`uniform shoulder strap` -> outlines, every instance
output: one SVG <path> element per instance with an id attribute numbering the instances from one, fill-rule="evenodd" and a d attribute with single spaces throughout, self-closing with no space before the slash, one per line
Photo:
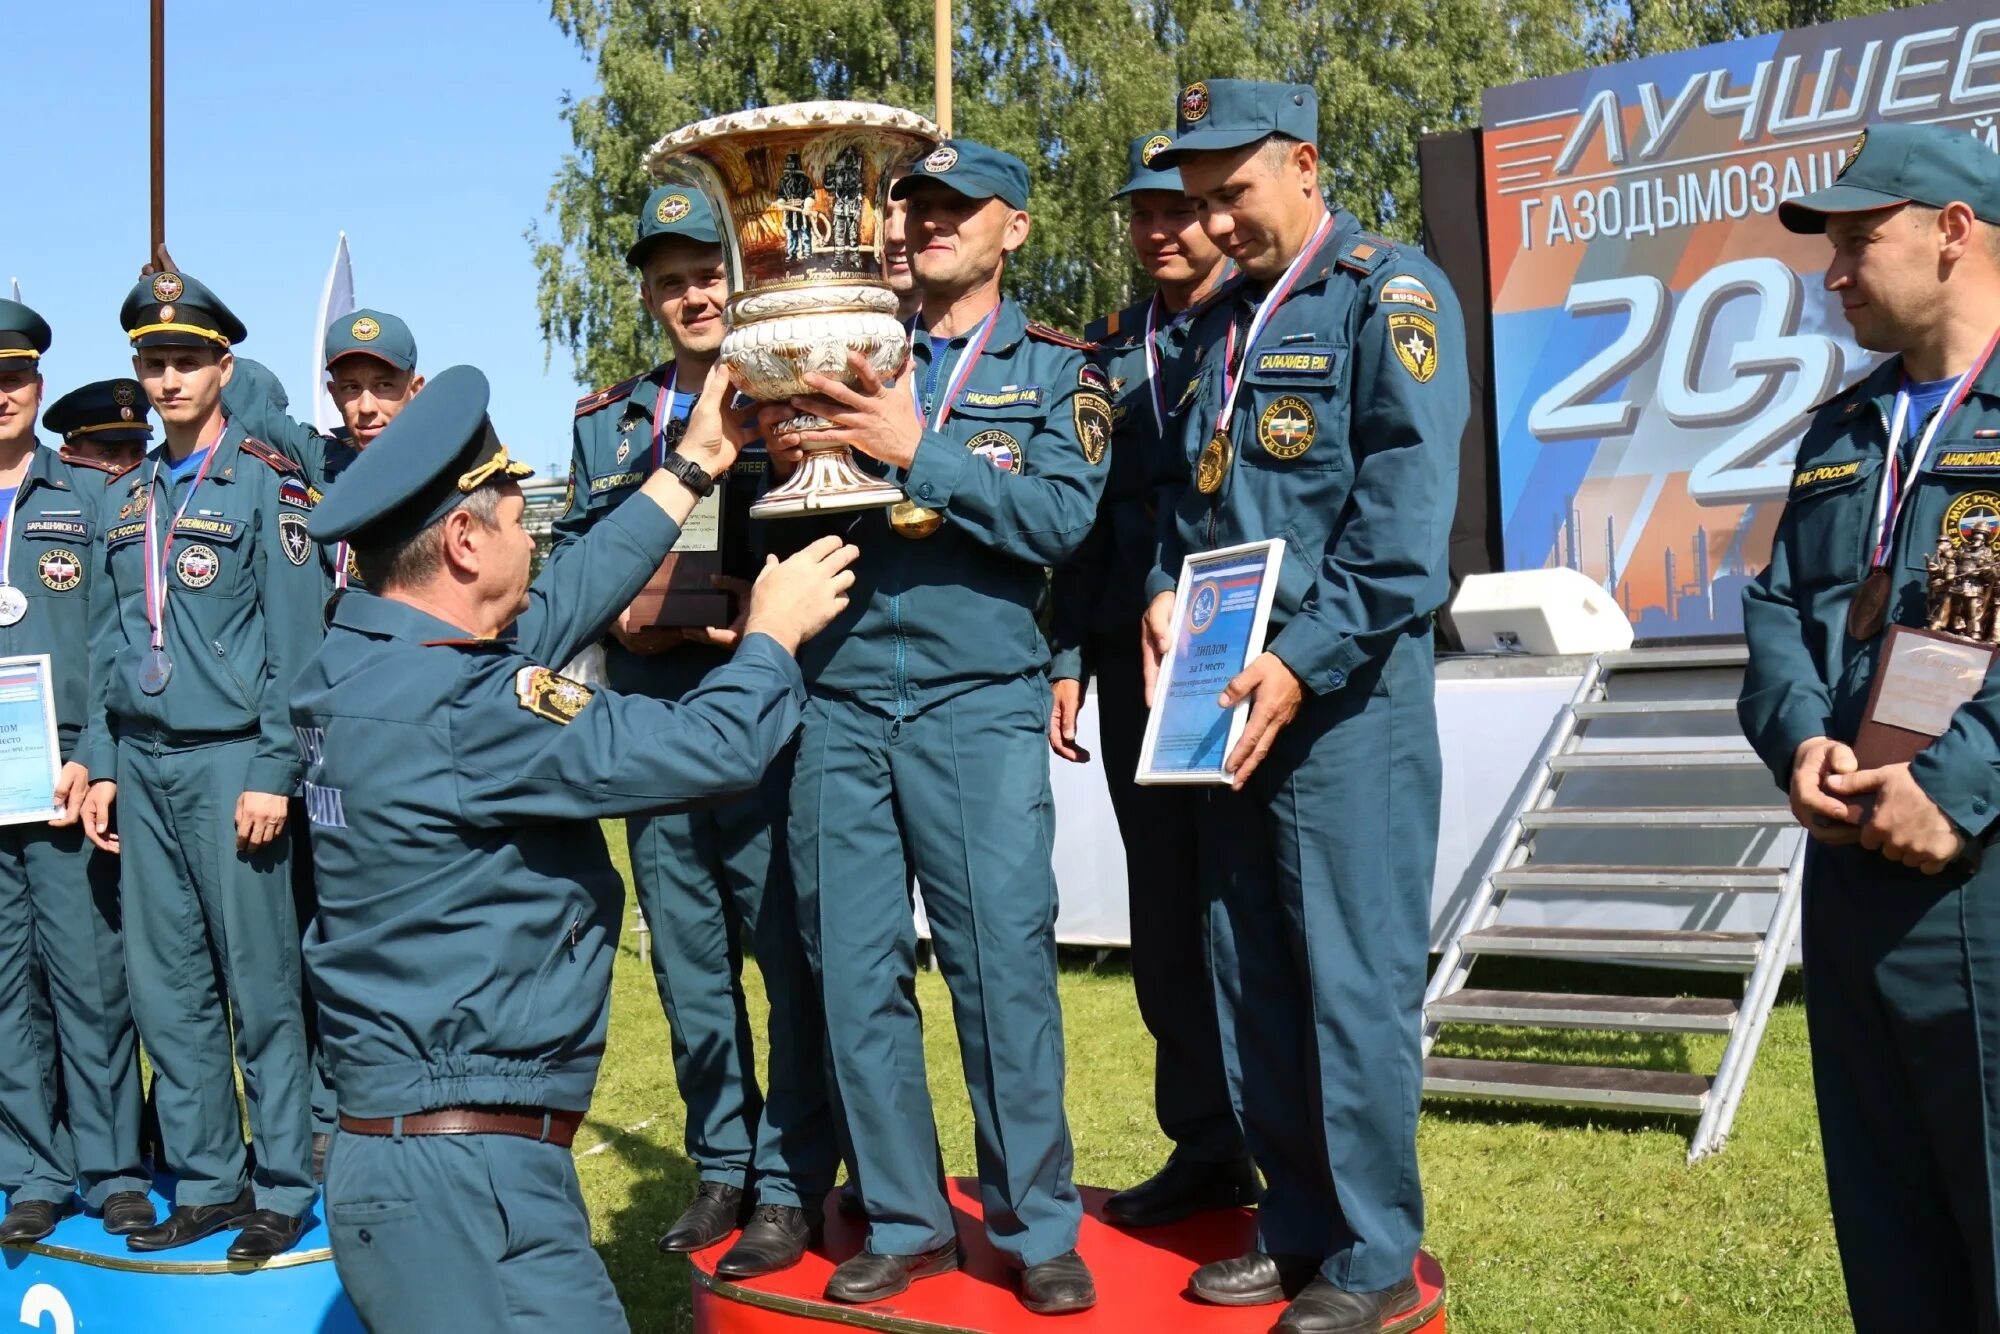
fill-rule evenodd
<path id="1" fill-rule="evenodd" d="M 580 417 L 592 413 L 604 407 L 621 402 L 630 396 L 645 376 L 641 374 L 595 391 L 580 398 L 575 405 L 575 416 Z"/>
<path id="2" fill-rule="evenodd" d="M 1094 343 L 1074 336 L 1048 325 L 1031 321 L 1025 326 L 1027 335 L 1040 341 L 1047 342 L 1085 352 L 1097 350 Z"/>
<path id="3" fill-rule="evenodd" d="M 300 466 L 288 457 L 253 437 L 245 437 L 241 444 L 242 451 L 260 460 L 280 474 L 291 474 L 302 473 Z"/>
<path id="4" fill-rule="evenodd" d="M 66 464 L 98 470 L 108 475 L 108 479 L 114 480 L 137 467 L 140 458 L 136 454 L 127 459 L 106 457 L 92 452 L 80 450 L 70 445 L 63 445 L 59 452 L 60 459 Z"/>
<path id="5" fill-rule="evenodd" d="M 1397 252 L 1397 245 L 1393 240 L 1363 232 L 1349 240 L 1342 248 L 1335 260 L 1336 267 L 1364 276 L 1371 276 Z"/>

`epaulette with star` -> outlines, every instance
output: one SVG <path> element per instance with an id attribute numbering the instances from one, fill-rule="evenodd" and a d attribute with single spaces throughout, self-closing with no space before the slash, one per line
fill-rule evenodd
<path id="1" fill-rule="evenodd" d="M 1364 275 L 1369 275 L 1395 254 L 1397 247 L 1395 242 L 1387 238 L 1365 233 L 1354 238 L 1344 246 L 1335 260 L 1336 266 Z"/>
<path id="2" fill-rule="evenodd" d="M 263 462 L 279 473 L 299 473 L 303 471 L 299 464 L 280 452 L 252 437 L 245 437 L 241 444 L 242 451 Z"/>
<path id="3" fill-rule="evenodd" d="M 1047 342 L 1085 352 L 1096 351 L 1096 345 L 1048 325 L 1030 321 L 1025 330 L 1028 336 Z"/>
<path id="4" fill-rule="evenodd" d="M 575 405 L 575 416 L 580 417 L 624 400 L 630 396 L 645 377 L 643 373 L 607 387 L 599 389 L 580 398 Z"/>

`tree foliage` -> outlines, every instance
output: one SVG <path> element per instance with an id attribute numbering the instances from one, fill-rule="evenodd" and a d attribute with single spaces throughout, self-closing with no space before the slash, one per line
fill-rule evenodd
<path id="1" fill-rule="evenodd" d="M 1010 271 L 1010 290 L 1036 317 L 1071 330 L 1130 300 L 1138 280 L 1110 192 L 1123 182 L 1129 139 L 1172 125 L 1177 91 L 1193 79 L 1239 76 L 1312 83 L 1318 93 L 1327 185 L 1335 198 L 1381 232 L 1413 239 L 1419 230 L 1417 144 L 1424 133 L 1477 124 L 1483 89 L 1584 66 L 1890 7 L 1888 0 L 956 0 L 953 13 L 954 132 L 1016 152 L 1031 166 L 1033 235 Z M 932 5 L 922 0 L 551 0 L 552 18 L 596 64 L 598 87 L 562 107 L 575 145 L 558 166 L 550 196 L 551 229 L 533 229 L 544 340 L 572 352 L 580 379 L 602 385 L 656 362 L 657 338 L 643 317 L 623 255 L 650 183 L 640 164 L 651 143 L 685 123 L 742 108 L 818 98 L 870 99 L 932 112 Z"/>

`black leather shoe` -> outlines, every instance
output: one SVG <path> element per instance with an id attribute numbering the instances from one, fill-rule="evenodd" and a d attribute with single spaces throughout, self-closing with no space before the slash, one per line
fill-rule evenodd
<path id="1" fill-rule="evenodd" d="M 228 1249 L 227 1258 L 232 1261 L 262 1261 L 282 1254 L 295 1245 L 304 1230 L 304 1220 L 267 1209 L 258 1209 L 245 1219 L 238 1236 Z"/>
<path id="2" fill-rule="evenodd" d="M 1274 1334 L 1378 1334 L 1386 1318 L 1402 1314 L 1416 1305 L 1419 1293 L 1413 1277 L 1389 1288 L 1370 1292 L 1351 1292 L 1338 1288 L 1323 1278 L 1314 1278 L 1295 1298 L 1274 1327 Z"/>
<path id="3" fill-rule="evenodd" d="M 1317 1274 L 1318 1262 L 1315 1258 L 1294 1256 L 1277 1257 L 1255 1251 L 1236 1258 L 1214 1262 L 1198 1267 L 1189 1278 L 1188 1291 L 1198 1299 L 1214 1304 L 1232 1306 L 1251 1306 L 1282 1302 L 1304 1289 Z"/>
<path id="4" fill-rule="evenodd" d="M 157 1221 L 156 1211 L 149 1197 L 142 1192 L 126 1191 L 115 1193 L 107 1197 L 101 1210 L 103 1230 L 109 1235 L 129 1235 L 153 1227 Z"/>
<path id="5" fill-rule="evenodd" d="M 903 1292 L 913 1280 L 941 1275 L 960 1268 L 961 1257 L 957 1241 L 953 1239 L 940 1247 L 916 1254 L 888 1255 L 860 1252 L 834 1269 L 824 1293 L 829 1300 L 855 1304 L 879 1301 Z"/>
<path id="6" fill-rule="evenodd" d="M 1172 1156 L 1158 1173 L 1136 1186 L 1108 1197 L 1102 1208 L 1105 1221 L 1123 1228 L 1156 1227 L 1178 1222 L 1197 1212 L 1256 1204 L 1261 1194 L 1255 1167 L 1248 1157 L 1224 1163 L 1195 1162 Z"/>
<path id="7" fill-rule="evenodd" d="M 688 1253 L 713 1245 L 726 1237 L 742 1223 L 746 1204 L 745 1193 L 739 1188 L 720 1183 L 702 1181 L 694 1199 L 657 1243 L 659 1251 L 673 1253 Z"/>
<path id="8" fill-rule="evenodd" d="M 820 1233 L 822 1221 L 819 1215 L 796 1206 L 761 1204 L 754 1209 L 739 1238 L 716 1264 L 715 1273 L 721 1277 L 734 1279 L 751 1278 L 784 1270 L 797 1263 Z"/>
<path id="9" fill-rule="evenodd" d="M 1026 1268 L 1020 1274 L 1021 1300 L 1027 1310 L 1038 1315 L 1056 1315 L 1084 1311 L 1096 1305 L 1097 1295 L 1091 1273 L 1076 1251 L 1072 1251 Z"/>
<path id="10" fill-rule="evenodd" d="M 331 1135 L 324 1133 L 314 1133 L 312 1137 L 311 1158 L 311 1166 L 314 1184 L 324 1184 L 326 1159 L 330 1145 Z"/>
<path id="11" fill-rule="evenodd" d="M 867 1216 L 865 1201 L 857 1181 L 850 1179 L 841 1188 L 838 1195 L 837 1208 L 842 1217 L 856 1221 L 865 1220 Z"/>
<path id="12" fill-rule="evenodd" d="M 23 1245 L 38 1241 L 51 1234 L 59 1221 L 75 1210 L 74 1198 L 60 1203 L 40 1200 L 24 1201 L 15 1205 L 0 1218 L 0 1245 Z"/>
<path id="13" fill-rule="evenodd" d="M 239 1224 L 255 1210 L 254 1196 L 246 1189 L 235 1201 L 216 1205 L 173 1207 L 164 1223 L 127 1235 L 127 1249 L 134 1252 L 155 1252 L 183 1246 Z"/>

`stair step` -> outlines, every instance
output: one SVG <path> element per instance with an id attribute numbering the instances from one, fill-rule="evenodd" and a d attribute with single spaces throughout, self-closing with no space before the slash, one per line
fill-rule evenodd
<path id="1" fill-rule="evenodd" d="M 1619 671 L 1664 670 L 1703 667 L 1747 666 L 1747 644 L 1727 644 L 1723 645 L 1664 648 L 1647 648 L 1606 652 L 1598 655 L 1602 668 Z"/>
<path id="2" fill-rule="evenodd" d="M 1712 1082 L 1710 1077 L 1686 1073 L 1598 1066 L 1576 1066 L 1434 1057 L 1424 1061 L 1424 1086 L 1426 1094 L 1478 1097 L 1516 1101 L 1616 1108 L 1640 1108 L 1695 1113 L 1703 1111 Z"/>
<path id="3" fill-rule="evenodd" d="M 1712 699 L 1600 700 L 1574 705 L 1576 715 L 1580 718 L 1685 714 L 1726 714 L 1733 717 L 1737 704 L 1736 699 Z"/>
<path id="4" fill-rule="evenodd" d="M 1525 1028 L 1580 1028 L 1605 1030 L 1691 1033 L 1731 1031 L 1740 1008 L 1737 1001 L 1721 998 L 1627 996 L 1464 989 L 1441 998 L 1428 1007 L 1427 1016 L 1434 1023 L 1477 1024 Z"/>
<path id="5" fill-rule="evenodd" d="M 1548 763 L 1555 772 L 1569 772 L 1590 770 L 1630 770 L 1721 769 L 1764 772 L 1765 766 L 1755 753 L 1747 748 L 1688 751 L 1578 751 L 1552 756 Z"/>
<path id="6" fill-rule="evenodd" d="M 1786 867 L 1686 866 L 1607 866 L 1568 864 L 1533 863 L 1493 874 L 1492 883 L 1501 890 L 1586 890 L 1637 893 L 1708 893 L 1734 891 L 1775 892 L 1783 888 L 1787 874 Z"/>
<path id="7" fill-rule="evenodd" d="M 1792 825 L 1793 818 L 1788 808 L 1778 807 L 1576 807 L 1572 806 L 1524 812 L 1521 817 L 1525 828 L 1536 829 L 1601 827 L 1606 828 L 1678 827 L 1755 827 Z"/>
<path id="8" fill-rule="evenodd" d="M 1461 938 L 1462 949 L 1472 955 L 1559 956 L 1574 958 L 1615 958 L 1642 957 L 1692 961 L 1726 962 L 1748 967 L 1754 963 L 1763 942 L 1760 933 L 1686 930 L 1638 930 L 1502 925 L 1465 933 Z"/>

